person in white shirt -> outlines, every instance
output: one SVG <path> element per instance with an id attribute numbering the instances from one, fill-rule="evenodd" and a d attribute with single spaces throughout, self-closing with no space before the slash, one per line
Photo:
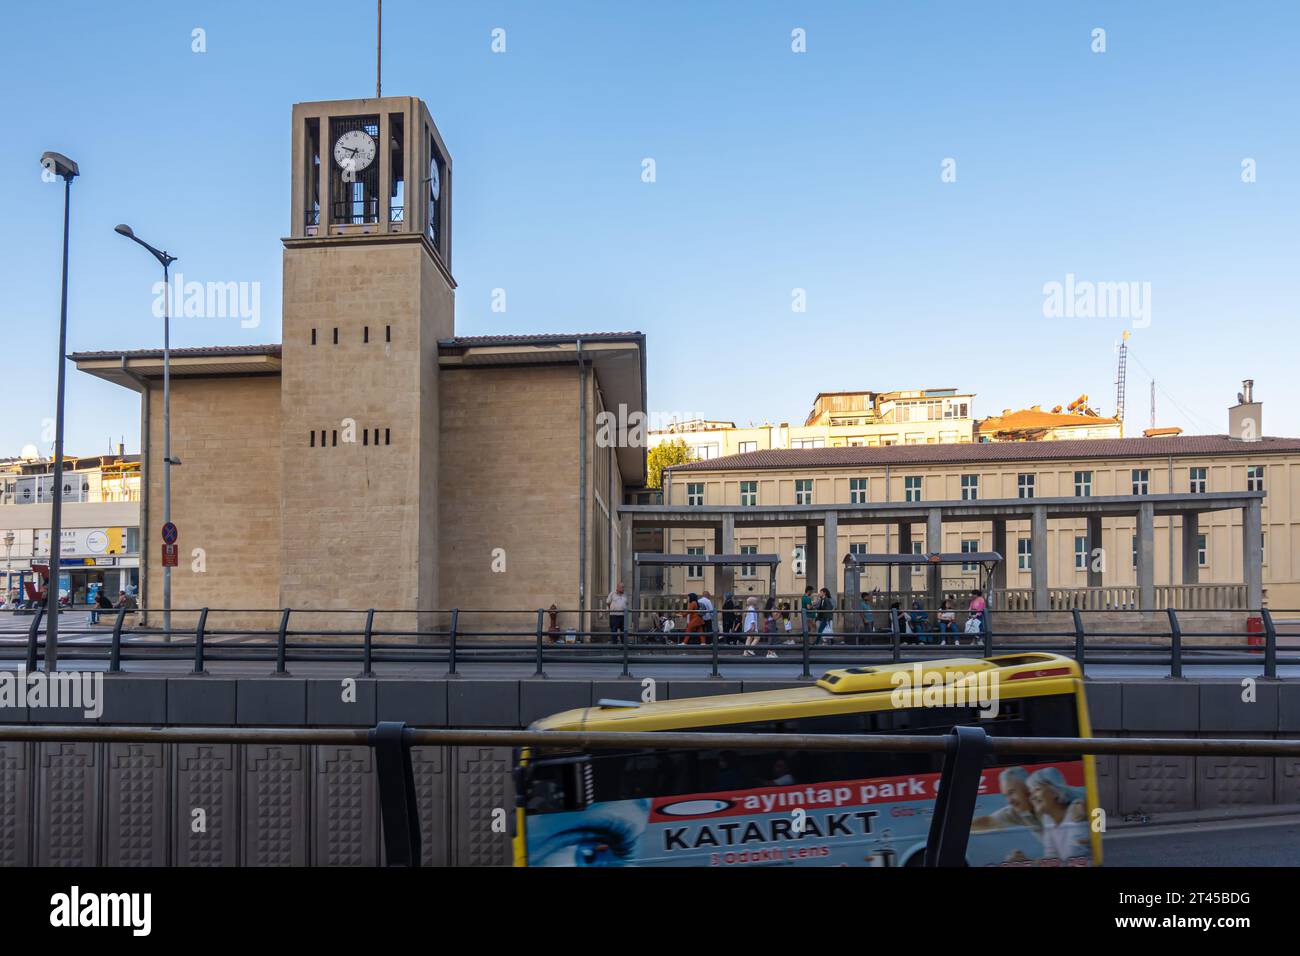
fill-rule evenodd
<path id="1" fill-rule="evenodd" d="M 761 640 L 758 625 L 759 620 L 757 599 L 752 596 L 747 599 L 743 619 L 742 627 L 745 637 L 745 647 L 744 656 L 754 656 L 754 652 L 750 648 L 759 644 Z"/>
<path id="2" fill-rule="evenodd" d="M 707 634 L 710 642 L 716 640 L 714 617 L 714 606 L 709 591 L 702 591 L 698 599 L 699 612 L 704 625 L 704 633 Z"/>
<path id="3" fill-rule="evenodd" d="M 612 643 L 618 643 L 626 637 L 625 618 L 627 607 L 627 600 L 624 584 L 621 580 L 607 598 L 607 603 Z"/>

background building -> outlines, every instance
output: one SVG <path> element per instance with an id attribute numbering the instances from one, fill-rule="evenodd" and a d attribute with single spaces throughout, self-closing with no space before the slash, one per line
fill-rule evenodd
<path id="1" fill-rule="evenodd" d="M 1141 574 L 1142 513 L 1150 516 L 1151 597 L 1157 607 L 1252 607 L 1248 588 L 1256 559 L 1264 602 L 1277 609 L 1300 608 L 1300 570 L 1293 558 L 1300 544 L 1300 438 L 1249 438 L 1236 409 L 1248 408 L 1259 422 L 1259 403 L 1233 408 L 1232 435 L 802 450 L 770 450 L 675 466 L 665 473 L 665 504 L 691 508 L 791 508 L 782 525 L 754 528 L 735 523 L 734 544 L 739 553 L 776 553 L 783 557 L 776 586 L 781 593 L 800 592 L 818 562 L 853 551 L 871 553 L 1000 551 L 1005 558 L 1000 588 L 1004 601 L 1027 603 L 1035 584 L 1033 510 L 1072 516 L 1045 520 L 1041 540 L 1047 549 L 1045 597 L 1059 607 L 1080 595 L 1080 606 L 1136 606 Z M 943 540 L 929 540 L 926 519 L 838 526 L 828 547 L 823 527 L 802 527 L 799 509 L 814 513 L 816 506 L 914 505 L 918 515 L 948 511 L 938 525 Z M 707 527 L 668 529 L 664 549 L 671 553 L 718 553 L 717 535 Z M 723 586 L 708 570 L 672 570 L 664 584 L 671 593 Z M 1221 506 L 1215 495 L 1263 493 L 1255 547 L 1246 549 L 1248 501 Z M 734 578 L 737 591 L 765 591 L 762 574 L 743 570 Z M 965 589 L 977 582 L 974 569 L 946 576 L 945 589 Z M 990 507 L 991 520 L 963 521 L 953 516 L 978 503 Z M 1108 516 L 1083 517 L 1090 503 L 1078 499 L 1107 499 Z M 992 510 L 1025 516 L 997 523 Z M 1091 561 L 1097 548 L 1104 551 L 1104 571 Z"/>
<path id="2" fill-rule="evenodd" d="M 114 600 L 123 588 L 139 585 L 140 456 L 120 453 L 113 455 L 64 459 L 60 590 L 76 605 L 88 604 L 101 586 Z M 28 584 L 37 584 L 33 566 L 48 568 L 51 509 L 54 493 L 52 459 L 40 458 L 30 446 L 20 458 L 0 460 L 0 560 L 0 584 L 4 594 L 25 593 Z"/>

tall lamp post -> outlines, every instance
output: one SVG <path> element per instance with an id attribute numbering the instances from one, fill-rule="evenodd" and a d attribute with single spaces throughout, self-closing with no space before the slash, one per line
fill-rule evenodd
<path id="1" fill-rule="evenodd" d="M 63 178 L 65 185 L 61 302 L 57 367 L 56 405 L 53 488 L 50 535 L 49 580 L 47 587 L 47 635 L 45 653 L 45 669 L 48 674 L 57 668 L 57 649 L 60 569 L 61 559 L 61 526 L 63 467 L 63 439 L 69 235 L 70 189 L 72 180 L 80 174 L 76 163 L 60 153 L 48 151 L 41 156 L 41 164 L 47 170 Z"/>
<path id="2" fill-rule="evenodd" d="M 165 526 L 171 522 L 171 465 L 179 463 L 172 458 L 170 440 L 170 351 L 169 316 L 171 292 L 169 277 L 169 267 L 177 258 L 148 244 L 136 236 L 129 225 L 120 224 L 115 227 L 115 231 L 142 246 L 154 256 L 164 268 L 164 338 L 163 361 L 163 430 L 164 456 L 163 522 Z M 163 564 L 163 613 L 164 629 L 170 641 L 171 633 L 171 566 Z M 148 549 L 148 542 L 143 546 Z"/>

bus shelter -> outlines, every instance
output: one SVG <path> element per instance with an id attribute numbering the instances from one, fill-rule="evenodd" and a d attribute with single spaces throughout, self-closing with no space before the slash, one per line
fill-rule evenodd
<path id="1" fill-rule="evenodd" d="M 766 568 L 769 595 L 775 596 L 777 571 L 781 558 L 775 554 L 725 554 L 703 555 L 679 555 L 656 553 L 633 553 L 632 592 L 630 606 L 633 617 L 628 623 L 629 629 L 640 630 L 641 599 L 640 590 L 641 566 L 666 568 L 681 567 L 705 567 L 729 570 L 739 566 Z"/>
<path id="2" fill-rule="evenodd" d="M 896 601 L 905 610 L 920 593 L 925 596 L 924 605 L 933 613 L 937 611 L 945 597 L 942 581 L 944 567 L 960 566 L 966 575 L 975 570 L 978 588 L 985 594 L 987 609 L 992 607 L 996 568 L 1004 561 L 1000 552 L 933 552 L 921 554 L 869 554 L 851 553 L 843 559 L 843 588 L 841 606 L 843 610 L 862 612 L 868 609 L 862 598 L 864 571 L 874 568 L 884 568 L 886 584 L 881 603 L 871 609 L 876 612 L 888 611 Z M 914 572 L 920 566 L 928 571 L 925 589 L 921 591 L 911 586 Z M 846 614 L 845 630 L 854 632 L 862 630 L 862 614 Z"/>

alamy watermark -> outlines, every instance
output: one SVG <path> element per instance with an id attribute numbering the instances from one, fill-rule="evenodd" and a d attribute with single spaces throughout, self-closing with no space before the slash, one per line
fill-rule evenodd
<path id="1" fill-rule="evenodd" d="M 894 708 L 903 709 L 926 707 L 945 708 L 975 706 L 979 708 L 980 716 L 987 719 L 995 718 L 999 711 L 999 676 L 996 671 L 983 670 L 939 672 L 927 669 L 918 661 L 909 669 L 893 672 L 890 682 L 895 686 L 890 698 Z"/>
<path id="2" fill-rule="evenodd" d="M 102 672 L 56 671 L 48 674 L 42 671 L 27 673 L 25 666 L 20 666 L 17 671 L 0 670 L 0 710 L 24 708 L 82 710 L 84 718 L 92 721 L 103 714 L 103 686 L 104 676 Z"/>
<path id="3" fill-rule="evenodd" d="M 1067 273 L 1064 282 L 1050 281 L 1043 285 L 1043 315 L 1048 318 L 1110 318 L 1131 319 L 1134 328 L 1145 328 L 1151 325 L 1151 283 L 1147 281 L 1094 282 L 1089 280 L 1076 280 L 1074 273 Z"/>
<path id="4" fill-rule="evenodd" d="M 165 306 L 170 305 L 170 316 L 188 318 L 238 318 L 242 328 L 257 328 L 260 324 L 261 287 L 258 281 L 201 282 L 195 281 L 186 282 L 178 271 L 171 281 L 170 291 L 162 280 L 153 284 L 153 316 L 163 318 Z"/>

